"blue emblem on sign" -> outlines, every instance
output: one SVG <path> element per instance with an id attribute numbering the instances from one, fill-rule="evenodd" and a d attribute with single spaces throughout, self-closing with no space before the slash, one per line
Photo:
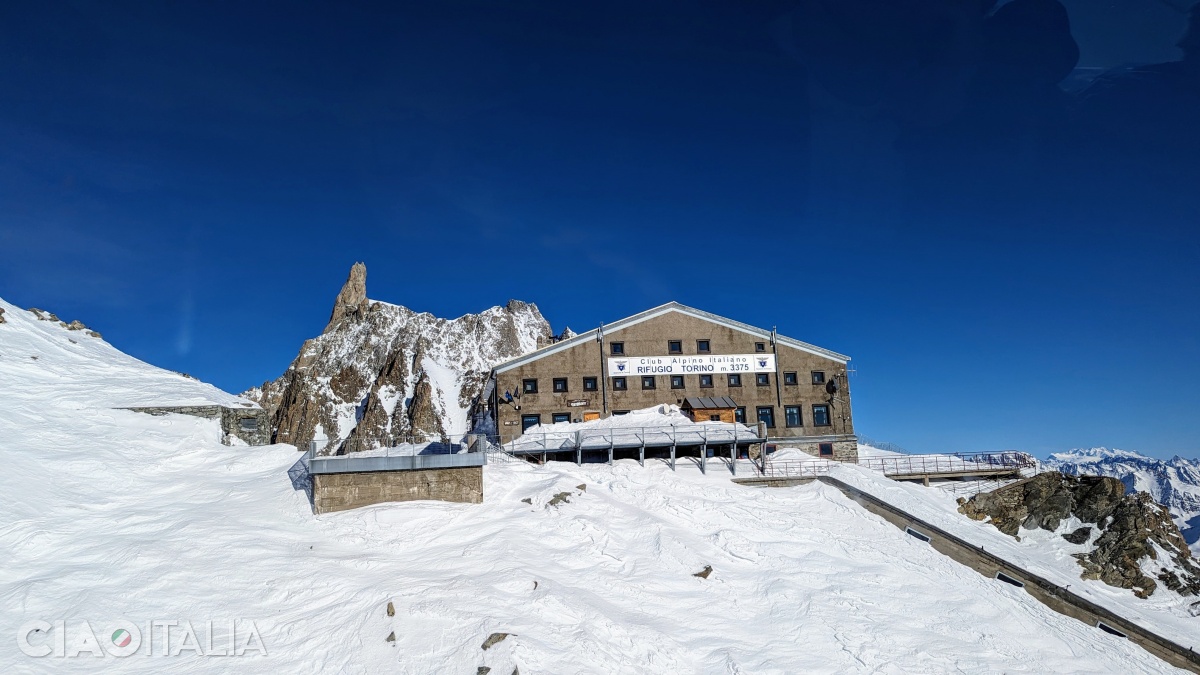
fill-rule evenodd
<path id="1" fill-rule="evenodd" d="M 760 358 L 758 361 L 760 367 L 764 367 L 764 369 L 767 365 L 767 361 L 764 359 Z"/>
<path id="2" fill-rule="evenodd" d="M 618 371 L 623 371 L 625 370 L 626 364 L 624 363 L 618 363 L 617 366 Z"/>

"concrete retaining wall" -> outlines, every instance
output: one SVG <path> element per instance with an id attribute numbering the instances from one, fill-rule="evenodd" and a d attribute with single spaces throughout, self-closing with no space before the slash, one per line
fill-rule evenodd
<path id="1" fill-rule="evenodd" d="M 319 474 L 312 474 L 314 512 L 319 514 L 350 509 L 387 502 L 427 500 L 468 503 L 481 503 L 483 496 L 482 466 L 470 467 L 395 471 Z"/>
<path id="2" fill-rule="evenodd" d="M 816 478 L 798 479 L 775 479 L 753 478 L 735 480 L 740 484 L 775 487 L 800 484 L 817 480 L 837 488 L 861 506 L 903 530 L 912 529 L 929 538 L 930 545 L 940 553 L 989 577 L 994 577 L 1001 572 L 1011 578 L 1024 584 L 1024 588 L 1033 597 L 1055 611 L 1094 626 L 1101 622 L 1127 635 L 1128 639 L 1173 666 L 1200 673 L 1200 657 L 1189 646 L 1185 647 L 1158 635 L 1037 575 L 1015 566 L 977 546 L 911 515 L 872 495 L 830 476 L 821 476 Z"/>

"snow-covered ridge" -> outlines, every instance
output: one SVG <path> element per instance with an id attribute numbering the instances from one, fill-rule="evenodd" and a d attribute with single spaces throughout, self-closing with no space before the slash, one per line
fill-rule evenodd
<path id="1" fill-rule="evenodd" d="M 85 329 L 70 330 L 57 321 L 48 319 L 49 313 L 36 313 L 24 310 L 0 299 L 5 321 L 0 328 L 0 389 L 21 386 L 29 388 L 31 395 L 53 398 L 56 404 L 76 408 L 117 408 L 121 407 L 219 405 L 229 407 L 259 407 L 255 403 L 223 391 L 207 383 L 145 363 L 116 349 L 101 338 L 88 333 Z M 93 386 L 101 380 L 104 386 Z"/>

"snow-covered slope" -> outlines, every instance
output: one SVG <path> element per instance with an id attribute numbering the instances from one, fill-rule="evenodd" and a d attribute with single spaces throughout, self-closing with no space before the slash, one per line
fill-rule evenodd
<path id="1" fill-rule="evenodd" d="M 23 353 L 44 327 L 12 321 L 0 326 L 0 463 L 0 607 L 0 673 L 52 672 L 465 673 L 485 665 L 500 673 L 607 673 L 984 672 L 1134 673 L 1174 672 L 1142 650 L 1048 609 L 1018 590 L 979 576 L 864 511 L 837 491 L 818 484 L 788 489 L 754 489 L 735 485 L 711 466 L 707 477 L 683 461 L 675 474 L 661 463 L 538 467 L 516 463 L 485 466 L 485 500 L 479 505 L 419 502 L 312 516 L 293 446 L 222 447 L 216 422 L 183 416 L 154 417 L 108 408 L 114 380 L 129 391 L 165 389 L 172 376 L 97 344 L 80 359 L 51 332 L 36 362 Z M 216 649 L 224 649 L 225 622 L 234 620 L 244 636 L 252 621 L 268 654 L 210 658 L 190 650 L 176 656 L 93 657 L 32 659 L 13 647 L 18 628 L 31 620 L 66 620 L 69 646 L 86 620 L 102 646 L 111 641 L 110 621 L 121 619 L 143 627 L 155 619 L 186 622 L 197 631 L 200 652 L 207 650 L 207 620 L 215 621 Z M 493 632 L 512 635 L 485 651 L 481 644 Z M 35 644 L 53 644 L 53 636 L 33 634 Z M 564 491 L 570 500 L 550 507 L 552 497 Z M 173 629 L 171 645 L 181 646 L 180 629 Z M 711 565 L 708 579 L 692 576 Z"/>
<path id="2" fill-rule="evenodd" d="M 221 405 L 231 407 L 258 407 L 254 403 L 187 376 L 147 364 L 121 352 L 83 327 L 72 329 L 48 312 L 23 310 L 0 299 L 4 322 L 0 324 L 0 390 L 22 388 L 28 398 L 7 400 L 8 405 L 21 405 L 27 420 L 36 420 L 41 414 L 42 406 L 31 402 L 51 398 L 58 406 L 79 410 L 105 410 L 118 407 L 192 405 Z"/>
<path id="3" fill-rule="evenodd" d="M 447 438 L 458 440 L 471 429 L 471 409 L 483 392 L 488 373 L 494 365 L 536 349 L 551 338 L 550 326 L 532 304 L 517 301 L 451 320 L 366 298 L 366 269 L 357 263 L 337 299 L 329 325 L 321 335 L 305 342 L 295 360 L 280 378 L 244 393 L 273 411 L 277 439 L 305 448 L 312 439 L 328 439 L 327 452 L 338 450 L 338 441 L 350 439 L 347 450 L 360 450 L 403 442 Z"/>
<path id="4" fill-rule="evenodd" d="M 1091 448 L 1053 454 L 1045 464 L 1049 468 L 1074 475 L 1085 474 L 1110 476 L 1120 479 L 1129 491 L 1141 491 L 1149 493 L 1155 500 L 1167 507 L 1194 553 L 1200 554 L 1200 459 L 1187 459 L 1177 456 L 1169 460 L 1150 458 L 1136 452 L 1103 448 Z"/>

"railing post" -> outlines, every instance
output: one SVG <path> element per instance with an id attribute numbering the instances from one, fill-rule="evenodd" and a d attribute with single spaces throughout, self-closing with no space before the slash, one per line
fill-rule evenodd
<path id="1" fill-rule="evenodd" d="M 702 474 L 706 474 L 707 446 L 707 427 L 702 427 L 702 433 L 703 441 L 701 453 L 701 466 Z"/>

